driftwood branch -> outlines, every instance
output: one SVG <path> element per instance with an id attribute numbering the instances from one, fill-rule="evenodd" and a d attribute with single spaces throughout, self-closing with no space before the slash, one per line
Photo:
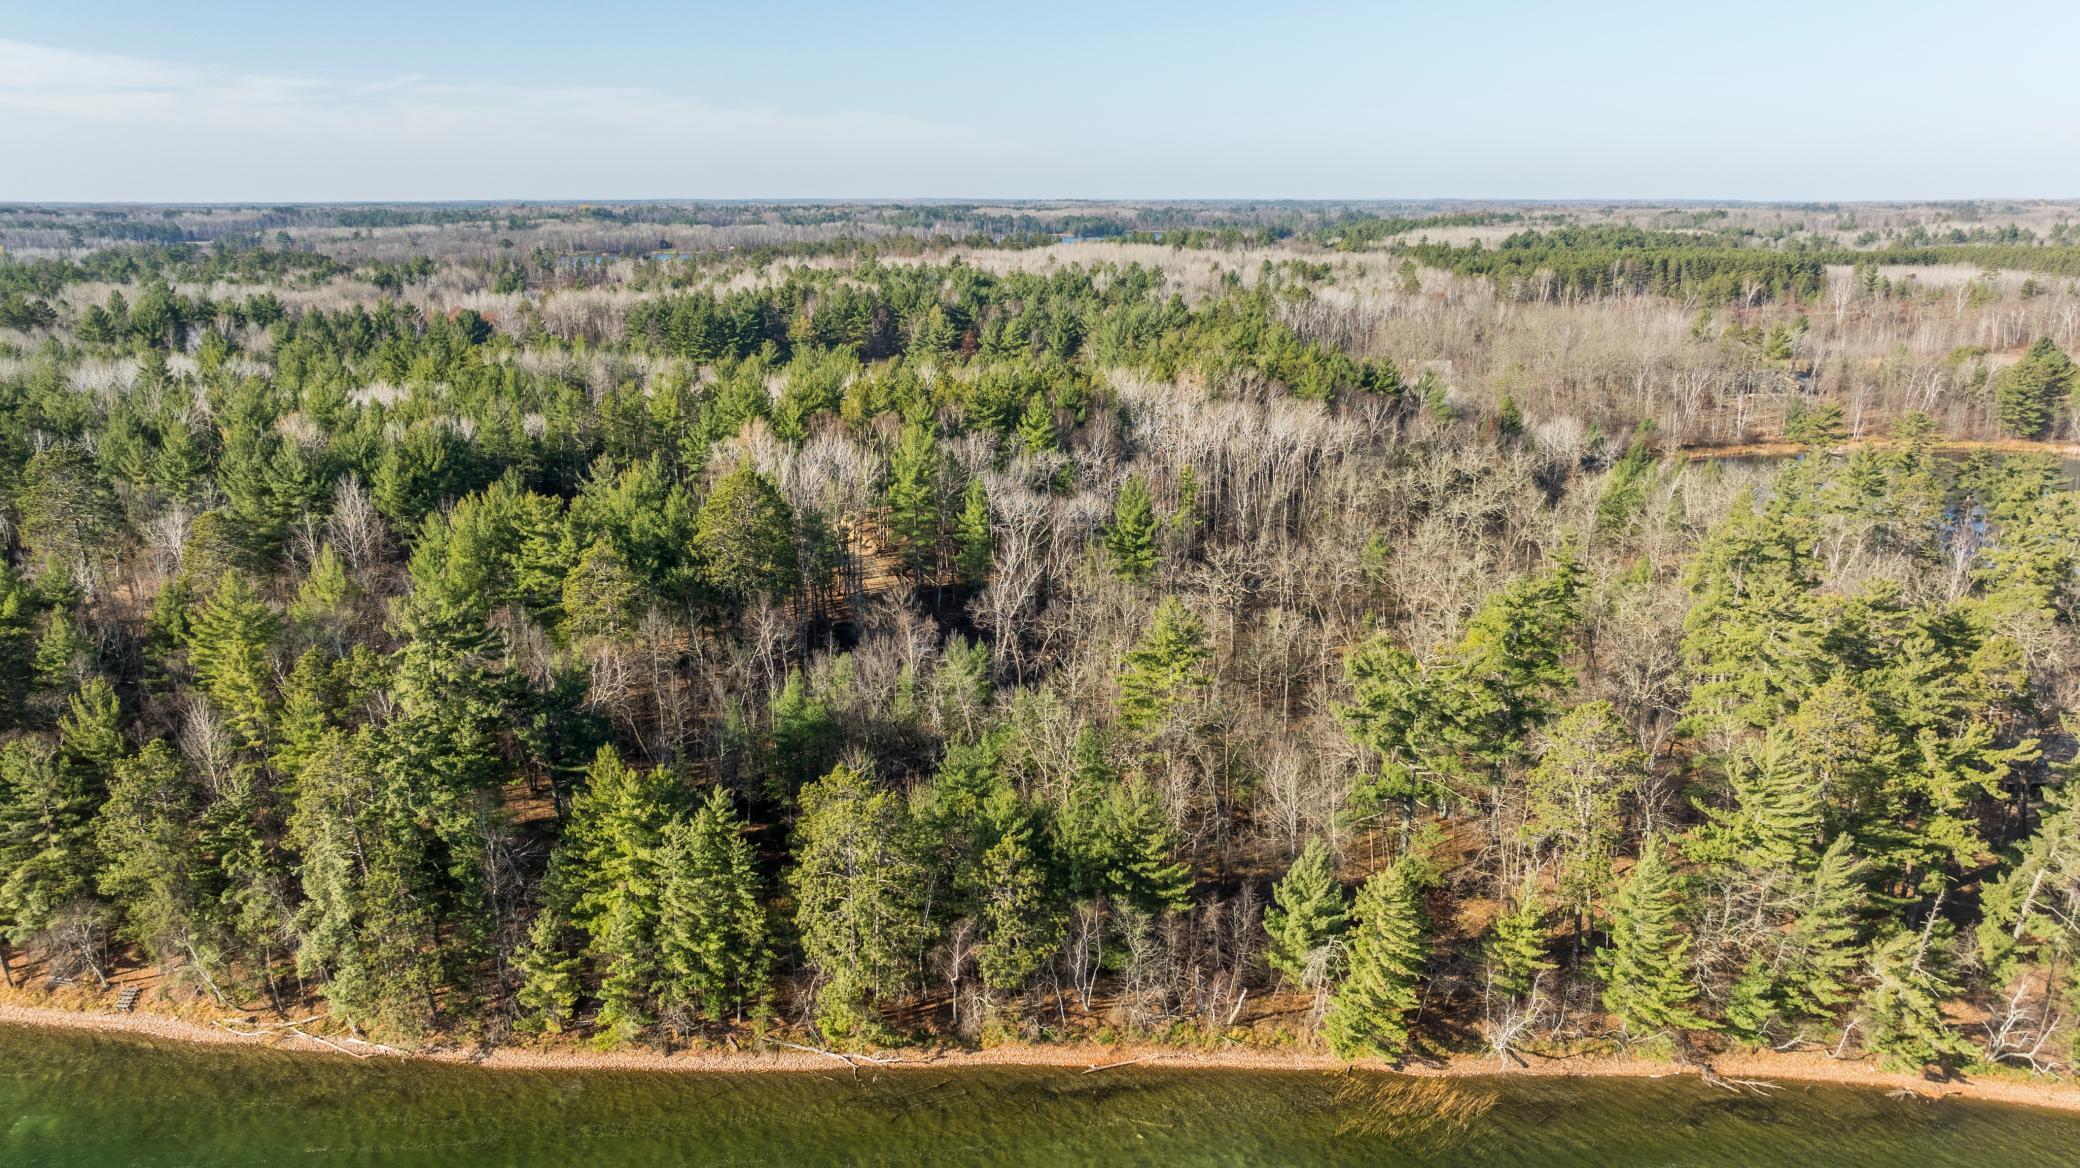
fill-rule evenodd
<path id="1" fill-rule="evenodd" d="M 1080 1073 L 1087 1074 L 1148 1062 L 1150 1056 L 1145 1055 L 1130 1059 L 1106 1064 L 1090 1066 Z"/>
<path id="2" fill-rule="evenodd" d="M 341 1040 L 346 1043 L 367 1048 L 371 1050 L 387 1054 L 400 1055 L 406 1053 L 393 1047 L 383 1044 L 370 1042 L 363 1039 L 349 1037 Z"/>
<path id="3" fill-rule="evenodd" d="M 306 1031 L 303 1027 L 319 1020 L 322 1016 L 314 1015 L 305 1018 L 280 1022 L 259 1024 L 257 1029 L 241 1029 L 225 1019 L 215 1019 L 215 1024 L 233 1035 L 244 1038 L 261 1038 L 278 1037 L 285 1034 L 308 1040 L 354 1058 L 364 1060 L 374 1056 L 350 1049 L 326 1037 Z M 395 1055 L 403 1053 L 395 1048 L 354 1038 L 348 1038 L 343 1041 L 367 1048 L 371 1051 Z"/>
<path id="4" fill-rule="evenodd" d="M 292 1030 L 319 1020 L 320 1016 L 314 1015 L 303 1019 L 271 1023 L 259 1023 L 257 1029 L 249 1030 L 240 1030 L 226 1019 L 216 1019 L 214 1024 L 237 1036 L 250 1038 L 275 1036 L 279 1032 Z"/>
<path id="5" fill-rule="evenodd" d="M 1699 1067 L 1700 1078 L 1709 1085 L 1735 1092 L 1749 1091 L 1758 1093 L 1781 1090 L 1781 1084 L 1765 1080 L 1738 1078 L 1725 1078 L 1708 1065 L 1703 1065 Z"/>
<path id="6" fill-rule="evenodd" d="M 896 1055 L 885 1055 L 879 1056 L 835 1051 L 776 1039 L 768 1039 L 774 1045 L 838 1060 L 854 1068 L 862 1064 L 879 1066 L 902 1064 L 908 1060 Z"/>
<path id="7" fill-rule="evenodd" d="M 312 1034 L 295 1026 L 289 1026 L 287 1032 L 306 1039 L 317 1042 L 335 1051 L 360 1060 L 365 1060 L 374 1056 L 350 1050 L 322 1036 Z"/>

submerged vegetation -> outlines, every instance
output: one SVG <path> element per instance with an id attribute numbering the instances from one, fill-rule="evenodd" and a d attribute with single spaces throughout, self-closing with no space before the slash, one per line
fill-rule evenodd
<path id="1" fill-rule="evenodd" d="M 993 1165 L 1027 1168 L 1093 1163 L 1425 1168 L 1643 1168 L 1675 1162 L 1710 1168 L 1809 1160 L 1816 1147 L 1845 1168 L 2063 1162 L 2080 1130 L 2080 1117 L 2044 1108 L 1890 1098 L 1875 1090 L 1812 1085 L 1765 1096 L 1727 1094 L 1690 1078 L 1445 1080 L 1373 1072 L 1253 1071 L 1181 1066 L 1116 1066 L 1098 1075 L 1060 1067 L 880 1067 L 862 1074 L 488 1070 L 426 1061 L 352 1060 L 334 1054 L 147 1042 L 134 1037 L 0 1026 L 0 1048 L 14 1072 L 0 1079 L 0 1110 L 15 1118 L 0 1135 L 8 1163 L 73 1168 L 164 1159 L 171 1114 L 185 1155 L 222 1168 L 348 1165 L 373 1161 L 410 1168 L 531 1168 L 579 1162 L 609 1168 L 667 1163 L 829 1164 L 899 1158 L 904 1165 Z"/>
<path id="2" fill-rule="evenodd" d="M 2080 844 L 2067 716 L 2080 675 L 2080 494 L 2044 453 L 1941 455 L 1943 441 L 2071 436 L 2080 307 L 2065 209 L 1849 208 L 1573 208 L 647 206 L 0 212 L 0 960 L 10 986 L 99 985 L 116 966 L 151 965 L 162 994 L 309 1013 L 384 1036 L 573 1034 L 602 1044 L 791 1033 L 821 1044 L 1110 1035 L 1306 1044 L 1393 1060 L 1424 1050 L 1818 1044 L 1917 1065 L 2072 1066 Z M 1807 451 L 1779 465 L 1684 461 L 1682 446 L 1769 439 Z"/>

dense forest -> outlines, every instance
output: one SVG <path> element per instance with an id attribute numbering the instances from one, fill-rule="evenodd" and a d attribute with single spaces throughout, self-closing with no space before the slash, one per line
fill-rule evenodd
<path id="1" fill-rule="evenodd" d="M 1348 1056 L 1744 1045 L 1872 1052 L 1905 1066 L 2071 1069 L 2080 1037 L 2080 801 L 2068 795 L 2080 664 L 2080 498 L 2054 444 L 2075 433 L 2080 247 L 2064 207 L 878 206 L 0 208 L 0 968 L 16 996 L 97 993 L 117 968 L 152 968 L 152 999 L 331 1021 L 391 1041 L 991 1042 L 1100 1036 L 1321 1047 Z"/>

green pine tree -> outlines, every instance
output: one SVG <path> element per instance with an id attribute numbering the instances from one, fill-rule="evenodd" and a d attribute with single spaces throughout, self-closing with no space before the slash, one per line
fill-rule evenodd
<path id="1" fill-rule="evenodd" d="M 594 638 L 620 638 L 632 633 L 642 592 L 641 583 L 629 570 L 619 553 L 605 540 L 596 540 L 581 556 L 564 581 L 560 599 L 564 638 L 574 644 Z"/>
<path id="2" fill-rule="evenodd" d="M 32 624 L 33 610 L 28 588 L 21 583 L 4 560 L 0 560 L 0 733 L 20 726 L 35 675 Z"/>
<path id="3" fill-rule="evenodd" d="M 1803 870 L 1817 861 L 1823 825 L 1820 789 L 1798 757 L 1798 747 L 1791 727 L 1771 727 L 1759 744 L 1737 753 L 1729 764 L 1728 778 L 1735 801 L 1731 811 L 1712 810 L 1705 834 L 1713 859 L 1722 854 L 1755 871 Z"/>
<path id="4" fill-rule="evenodd" d="M 1156 792 L 1144 782 L 1137 780 L 1115 788 L 1107 804 L 1103 850 L 1104 883 L 1110 893 L 1146 914 L 1180 911 L 1191 906 L 1192 880 L 1189 867 L 1175 857 L 1178 849 L 1177 833 Z"/>
<path id="5" fill-rule="evenodd" d="M 214 920 L 215 872 L 200 834 L 202 792 L 182 767 L 180 758 L 163 739 L 154 739 L 136 755 L 117 763 L 107 798 L 95 815 L 94 834 L 102 863 L 96 882 L 123 916 L 119 934 L 141 946 L 165 970 L 193 962 L 205 979 L 223 973 L 221 931 Z"/>
<path id="6" fill-rule="evenodd" d="M 223 713 L 247 749 L 265 749 L 274 710 L 272 648 L 281 620 L 242 576 L 229 570 L 220 577 L 212 594 L 196 615 L 189 631 L 189 661 L 211 702 Z"/>
<path id="7" fill-rule="evenodd" d="M 1997 411 L 2002 425 L 2017 437 L 2034 438 L 2042 436 L 2076 387 L 2076 371 L 2073 361 L 2048 337 L 2040 337 L 2019 361 L 2005 369 L 1996 377 L 1994 387 Z"/>
<path id="8" fill-rule="evenodd" d="M 328 543 L 320 547 L 290 609 L 290 617 L 305 628 L 317 628 L 339 619 L 359 591 L 332 546 Z"/>
<path id="9" fill-rule="evenodd" d="M 320 747 L 325 736 L 339 727 L 338 718 L 349 705 L 350 691 L 341 674 L 351 674 L 352 665 L 334 658 L 321 649 L 312 648 L 299 657 L 284 682 L 272 736 L 275 746 L 269 758 L 279 773 L 293 776 Z"/>
<path id="10" fill-rule="evenodd" d="M 65 766 L 49 746 L 34 738 L 17 738 L 0 745 L 0 939 L 17 946 L 43 933 L 71 909 L 92 906 L 94 873 L 97 863 L 93 826 L 94 797 L 77 768 Z"/>
<path id="11" fill-rule="evenodd" d="M 1778 1021 L 1826 1020 L 1855 998 L 1854 984 L 1862 964 L 1859 921 L 1868 899 L 1861 882 L 1865 865 L 1851 853 L 1849 837 L 1839 837 L 1816 859 L 1786 870 L 1795 880 L 1784 907 L 1791 913 L 1789 923 L 1769 936 L 1770 943 L 1751 958 L 1725 1009 L 1727 1024 L 1736 1033 L 1756 1042 L 1772 1038 L 1771 1027 Z"/>
<path id="12" fill-rule="evenodd" d="M 1545 906 L 1540 902 L 1533 882 L 1528 878 L 1510 909 L 1498 915 L 1483 946 L 1484 961 L 1490 992 L 1509 998 L 1520 998 L 1532 993 L 1541 975 L 1558 967 L 1548 957 L 1549 935 Z"/>
<path id="13" fill-rule="evenodd" d="M 1184 541 L 1188 549 L 1206 521 L 1205 502 L 1196 467 L 1187 464 L 1179 471 L 1176 482 L 1177 506 L 1170 519 L 1171 530 Z"/>
<path id="14" fill-rule="evenodd" d="M 1181 909 L 1191 904 L 1192 881 L 1189 866 L 1178 860 L 1176 831 L 1158 794 L 1140 778 L 1124 781 L 1119 770 L 1106 759 L 1103 739 L 1089 726 L 1077 738 L 1066 798 L 1052 821 L 1057 853 L 1063 860 L 1072 892 L 1077 897 L 1105 896 L 1126 902 L 1138 912 L 1150 915 Z"/>
<path id="15" fill-rule="evenodd" d="M 914 424 L 904 427 L 891 460 L 889 479 L 883 498 L 888 512 L 888 527 L 901 560 L 920 580 L 938 571 L 946 524 L 942 492 L 943 458 L 934 432 L 928 426 Z"/>
<path id="16" fill-rule="evenodd" d="M 699 509 L 694 538 L 708 582 L 718 591 L 729 597 L 769 596 L 780 600 L 792 596 L 800 587 L 798 546 L 794 511 L 778 491 L 746 462 L 724 478 Z"/>
<path id="17" fill-rule="evenodd" d="M 1569 549 L 1561 549 L 1549 570 L 1521 577 L 1491 596 L 1475 613 L 1459 643 L 1424 661 L 1381 632 L 1360 645 L 1346 660 L 1354 700 L 1336 711 L 1355 739 L 1379 755 L 1382 771 L 1360 798 L 1398 800 L 1411 818 L 1418 798 L 1475 784 L 1487 787 L 1499 778 L 1502 767 L 1520 757 L 1529 733 L 1549 717 L 1558 697 L 1574 684 L 1575 676 L 1565 663 L 1580 620 L 1581 564 Z"/>
<path id="18" fill-rule="evenodd" d="M 1722 1010 L 1724 1025 L 1736 1038 L 1755 1044 L 1767 1043 L 1773 1037 L 1772 1032 L 1782 1013 L 1777 985 L 1778 975 L 1765 956 L 1751 957 L 1727 992 L 1727 998 Z"/>
<path id="19" fill-rule="evenodd" d="M 441 992 L 450 986 L 440 954 L 428 945 L 445 924 L 461 926 L 461 920 L 444 921 L 437 840 L 414 815 L 381 737 L 366 728 L 350 738 L 338 732 L 330 733 L 295 778 L 296 802 L 288 820 L 288 841 L 299 859 L 296 874 L 305 898 L 297 910 L 299 974 L 317 979 L 335 1014 L 350 1024 L 408 1035 L 422 1034 L 436 1023 Z M 460 952 L 467 952 L 463 928 L 450 938 Z"/>
<path id="20" fill-rule="evenodd" d="M 1036 393 L 1028 398 L 1020 415 L 1017 430 L 1018 447 L 1029 453 L 1036 454 L 1060 450 L 1060 442 L 1054 410 L 1047 403 L 1044 395 Z"/>
<path id="21" fill-rule="evenodd" d="M 1337 1055 L 1347 1058 L 1369 1056 L 1396 1060 L 1406 1049 L 1410 1036 L 1409 1015 L 1421 1001 L 1417 986 L 1429 954 L 1420 884 L 1406 859 L 1370 878 L 1360 890 L 1352 910 L 1354 921 L 1346 952 L 1347 972 L 1335 989 L 1323 1023 L 1323 1034 Z"/>
<path id="22" fill-rule="evenodd" d="M 1784 429 L 1786 439 L 1810 450 L 1832 450 L 1848 439 L 1848 430 L 1841 404 L 1829 398 L 1810 403 L 1801 398 L 1794 398 L 1786 410 Z"/>
<path id="23" fill-rule="evenodd" d="M 56 443 L 30 456 L 21 466 L 17 500 L 20 518 L 19 536 L 48 571 L 91 593 L 105 565 L 116 550 L 124 522 L 121 507 L 90 455 L 74 443 Z"/>
<path id="24" fill-rule="evenodd" d="M 1112 518 L 1104 533 L 1104 544 L 1118 576 L 1131 582 L 1145 583 L 1153 577 L 1158 561 L 1157 536 L 1158 522 L 1154 513 L 1153 500 L 1145 479 L 1136 473 L 1126 480 L 1116 501 Z"/>
<path id="25" fill-rule="evenodd" d="M 1862 883 L 1867 865 L 1851 851 L 1848 837 L 1839 837 L 1827 848 L 1805 878 L 1794 905 L 1797 914 L 1785 937 L 1786 966 L 1793 974 L 1783 985 L 1787 1003 L 1793 1013 L 1822 1018 L 1852 999 L 1861 921 L 1870 897 Z"/>
<path id="26" fill-rule="evenodd" d="M 1265 955 L 1269 963 L 1293 985 L 1311 989 L 1319 986 L 1334 975 L 1333 957 L 1348 920 L 1344 890 L 1336 878 L 1334 858 L 1322 839 L 1311 839 L 1273 890 L 1273 905 L 1264 913 L 1264 926 L 1270 942 Z"/>
<path id="27" fill-rule="evenodd" d="M 876 1001 L 898 991 L 913 968 L 927 930 L 920 902 L 927 886 L 924 867 L 912 850 L 906 806 L 891 792 L 879 789 L 860 772 L 842 765 L 803 789 L 795 832 L 795 862 L 787 880 L 796 906 L 795 924 L 806 963 L 819 974 L 818 1024 L 829 1036 L 844 1038 L 869 1036 L 878 1028 L 871 1011 Z"/>
<path id="28" fill-rule="evenodd" d="M 657 973 L 655 938 L 656 910 L 648 890 L 620 883 L 610 890 L 603 911 L 604 919 L 590 947 L 595 967 L 603 971 L 599 989 L 600 1006 L 596 1020 L 598 1042 L 609 1047 L 637 1040 L 656 1021 L 651 1010 Z"/>
<path id="29" fill-rule="evenodd" d="M 776 799 L 789 799 L 803 785 L 824 772 L 834 760 L 840 742 L 839 728 L 828 704 L 810 691 L 799 669 L 790 669 L 780 693 L 774 697 L 770 710 L 770 750 L 764 760 L 768 792 Z"/>
<path id="30" fill-rule="evenodd" d="M 981 476 L 971 479 L 965 494 L 963 508 L 956 521 L 954 535 L 957 565 L 962 583 L 972 588 L 987 583 L 994 560 L 994 540 L 990 506 L 985 485 Z"/>
<path id="31" fill-rule="evenodd" d="M 185 420 L 176 420 L 161 429 L 159 446 L 150 471 L 153 484 L 169 499 L 176 501 L 191 501 L 209 469 L 209 460 L 194 432 Z"/>
<path id="32" fill-rule="evenodd" d="M 1987 884 L 1982 894 L 1982 919 L 1977 931 L 1981 959 L 1996 986 L 2008 984 L 2033 962 L 2068 959 L 2080 946 L 2080 919 L 2072 910 L 2080 901 L 2080 819 L 2067 777 L 2065 786 L 2053 795 L 2038 828 L 2002 877 Z"/>
<path id="33" fill-rule="evenodd" d="M 1863 1004 L 1868 1047 L 1896 1066 L 1917 1069 L 1932 1065 L 1948 1068 L 1975 1055 L 1973 1044 L 1949 1025 L 1942 1004 L 1960 989 L 1953 977 L 1949 952 L 1953 928 L 1932 908 L 1923 930 L 1901 929 L 1878 943 L 1871 956 L 1872 983 Z"/>
<path id="34" fill-rule="evenodd" d="M 1212 656 L 1203 622 L 1173 597 L 1167 597 L 1158 605 L 1147 634 L 1126 656 L 1120 679 L 1120 721 L 1125 728 L 1141 733 L 1159 726 L 1195 692 L 1206 690 L 1213 681 L 1207 668 Z"/>
<path id="35" fill-rule="evenodd" d="M 37 679 L 46 690 L 62 694 L 85 682 L 93 673 L 93 646 L 69 611 L 62 607 L 52 607 L 49 612 L 43 634 L 38 640 L 34 656 L 34 672 Z"/>
<path id="36" fill-rule="evenodd" d="M 915 320 L 910 350 L 913 356 L 926 357 L 943 362 L 951 358 L 960 335 L 941 305 L 933 303 Z"/>
<path id="37" fill-rule="evenodd" d="M 727 796 L 717 788 L 691 817 L 677 820 L 667 829 L 660 858 L 662 881 L 659 909 L 658 938 L 664 1002 L 691 1009 L 698 1017 L 717 1022 L 760 1004 L 766 989 L 770 962 L 765 911 L 758 901 L 759 879 L 753 849 Z"/>
<path id="38" fill-rule="evenodd" d="M 97 677 L 88 680 L 67 698 L 65 711 L 57 725 L 59 740 L 58 760 L 80 787 L 92 793 L 104 791 L 113 778 L 116 766 L 128 751 L 123 735 L 121 709 L 114 690 L 105 679 Z"/>
<path id="39" fill-rule="evenodd" d="M 991 653 L 987 643 L 956 634 L 946 642 L 931 679 L 931 691 L 937 708 L 940 732 L 950 740 L 972 739 L 984 730 L 994 691 Z"/>
<path id="40" fill-rule="evenodd" d="M 1656 460 L 1649 445 L 1649 427 L 1642 425 L 1631 440 L 1622 456 L 1613 463 L 1598 501 L 1597 526 L 1600 531 L 1621 532 L 1631 525 L 1644 507 Z"/>
<path id="41" fill-rule="evenodd" d="M 1675 1030 L 1708 1030 L 1712 1025 L 1690 1007 L 1701 992 L 1693 980 L 1689 960 L 1690 938 L 1678 928 L 1681 905 L 1676 876 L 1664 857 L 1660 841 L 1651 838 L 1643 844 L 1639 860 L 1617 892 L 1610 909 L 1610 946 L 1595 955 L 1594 973 L 1604 983 L 1603 1004 L 1628 1032 L 1640 1037 Z"/>
<path id="42" fill-rule="evenodd" d="M 587 773 L 585 782 L 572 799 L 569 819 L 560 847 L 568 851 L 568 865 L 563 870 L 571 900 L 571 918 L 598 946 L 616 924 L 611 914 L 623 906 L 632 906 L 633 918 L 622 926 L 647 932 L 654 927 L 658 889 L 658 848 L 670 811 L 669 776 L 660 770 L 640 771 L 624 762 L 612 745 L 602 745 Z M 624 943 L 637 934 L 625 931 Z"/>
<path id="43" fill-rule="evenodd" d="M 1538 765 L 1527 775 L 1525 836 L 1550 848 L 1558 859 L 1560 896 L 1575 918 L 1578 935 L 1585 926 L 1590 907 L 1608 886 L 1612 859 L 1623 826 L 1622 808 L 1646 777 L 1646 756 L 1610 702 L 1598 701 L 1577 706 L 1550 727 Z"/>
<path id="44" fill-rule="evenodd" d="M 554 904 L 544 904 L 531 925 L 526 943 L 521 947 L 515 963 L 521 980 L 516 999 L 522 1011 L 521 1028 L 558 1033 L 571 1023 L 581 991 L 579 972 L 582 962 L 571 939 L 568 918 Z"/>
<path id="45" fill-rule="evenodd" d="M 1526 424 L 1524 416 L 1511 395 L 1505 394 L 1499 403 L 1496 425 L 1498 435 L 1504 439 L 1516 438 L 1523 434 Z"/>
<path id="46" fill-rule="evenodd" d="M 981 856 L 973 888 L 978 902 L 977 966 L 984 986 L 995 991 L 1019 990 L 1060 946 L 1064 919 L 1052 895 L 1027 822 L 1018 816 Z"/>
<path id="47" fill-rule="evenodd" d="M 1696 598 L 1687 619 L 1683 653 L 1694 683 L 1689 697 L 1693 725 L 1723 729 L 1767 727 L 1783 720 L 1825 675 L 1810 521 L 1783 504 L 1758 513 L 1751 494 L 1745 491 L 1733 503 L 1729 516 L 1709 532 L 1687 568 L 1687 582 Z"/>

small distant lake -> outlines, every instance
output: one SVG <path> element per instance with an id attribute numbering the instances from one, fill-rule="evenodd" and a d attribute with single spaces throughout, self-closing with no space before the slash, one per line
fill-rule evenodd
<path id="1" fill-rule="evenodd" d="M 689 1165 L 1315 1166 L 1587 1168 L 1925 1168 L 2080 1164 L 2080 1116 L 1975 1102 L 1899 1100 L 1874 1091 L 1794 1084 L 1768 1096 L 1736 1095 L 1686 1077 L 1655 1080 L 1474 1079 L 1450 1083 L 1452 1098 L 1481 1102 L 1449 1124 L 1397 1123 L 1379 1104 L 1412 1081 L 1389 1076 L 1125 1067 L 1094 1074 L 1034 1068 L 742 1074 L 503 1070 L 255 1049 L 193 1046 L 125 1036 L 0 1026 L 0 1162 L 13 1168 L 191 1165 L 225 1168 L 314 1165 L 607 1168 Z"/>

